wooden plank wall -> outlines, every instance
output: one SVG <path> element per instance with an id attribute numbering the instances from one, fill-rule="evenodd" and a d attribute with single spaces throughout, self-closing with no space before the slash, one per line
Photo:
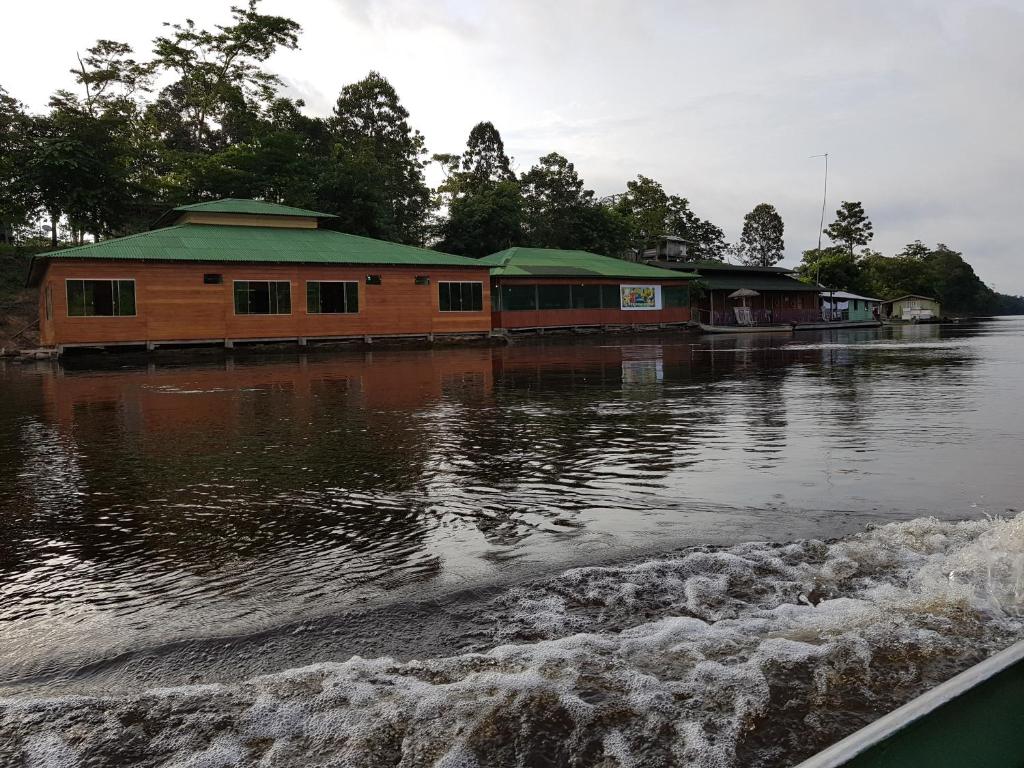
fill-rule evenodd
<path id="1" fill-rule="evenodd" d="M 235 340 L 309 337 L 487 333 L 491 327 L 488 270 L 482 267 L 214 264 L 76 260 L 53 260 L 40 283 L 41 342 L 46 345 L 125 343 L 226 339 Z M 136 317 L 68 317 L 66 279 L 132 279 L 136 280 Z M 287 315 L 235 315 L 233 299 L 234 280 L 288 280 L 291 284 L 291 313 Z M 308 280 L 354 280 L 359 286 L 359 313 L 312 315 L 306 313 L 306 284 Z M 440 312 L 437 283 L 445 281 L 470 281 L 483 283 L 483 306 L 481 312 Z M 45 320 L 44 296 L 47 285 L 53 292 L 53 321 Z M 205 285 L 203 279 L 205 273 L 222 274 L 223 284 Z M 367 274 L 381 274 L 382 285 L 366 285 Z M 416 276 L 429 276 L 430 285 L 416 285 Z"/>
<path id="2" fill-rule="evenodd" d="M 494 327 L 510 330 L 528 328 L 616 325 L 639 325 L 688 322 L 691 318 L 690 307 L 668 307 L 661 310 L 625 310 L 614 308 L 494 311 L 492 320 Z M 497 278 L 491 290 L 500 290 L 500 285 L 649 285 L 674 286 L 687 285 L 687 281 L 675 280 L 625 279 L 597 279 L 583 281 L 577 278 Z"/>

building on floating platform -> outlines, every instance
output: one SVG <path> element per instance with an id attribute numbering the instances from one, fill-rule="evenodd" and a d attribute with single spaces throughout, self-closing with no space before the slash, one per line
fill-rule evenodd
<path id="1" fill-rule="evenodd" d="M 821 321 L 819 301 L 820 286 L 802 282 L 794 277 L 788 268 L 741 266 L 712 261 L 689 262 L 671 261 L 647 262 L 660 268 L 698 275 L 699 294 L 695 292 L 693 307 L 695 318 L 702 326 L 717 328 L 744 327 L 781 327 Z"/>
<path id="2" fill-rule="evenodd" d="M 881 306 L 882 317 L 892 321 L 915 322 L 928 322 L 937 321 L 941 316 L 941 305 L 936 299 L 919 295 L 906 295 L 901 297 L 883 302 Z"/>
<path id="3" fill-rule="evenodd" d="M 697 276 L 687 271 L 672 271 L 577 250 L 513 247 L 479 260 L 490 267 L 493 328 L 507 331 L 594 327 L 686 324 L 691 320 L 689 282 Z"/>
<path id="4" fill-rule="evenodd" d="M 337 232 L 322 226 L 332 215 L 259 201 L 228 199 L 179 207 L 160 218 L 152 231 L 38 255 L 32 261 L 28 284 L 38 286 L 41 343 L 55 348 L 121 345 L 160 345 L 294 340 L 301 344 L 309 340 L 377 337 L 488 334 L 491 327 L 489 265 L 464 257 Z"/>
<path id="5" fill-rule="evenodd" d="M 822 291 L 820 295 L 821 301 L 822 319 L 828 322 L 876 322 L 881 320 L 881 299 L 867 297 L 844 291 Z"/>

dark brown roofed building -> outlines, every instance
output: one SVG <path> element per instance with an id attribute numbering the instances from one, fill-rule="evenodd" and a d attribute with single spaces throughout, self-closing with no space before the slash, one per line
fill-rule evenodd
<path id="1" fill-rule="evenodd" d="M 780 267 L 741 266 L 712 261 L 690 262 L 667 262 L 657 262 L 659 267 L 698 274 L 701 291 L 695 294 L 693 305 L 696 320 L 707 325 L 718 326 L 737 325 L 736 307 L 749 307 L 753 322 L 759 325 L 812 323 L 821 321 L 819 301 L 820 286 L 802 282 L 794 277 L 791 270 Z M 742 297 L 731 297 L 738 291 L 749 295 Z"/>

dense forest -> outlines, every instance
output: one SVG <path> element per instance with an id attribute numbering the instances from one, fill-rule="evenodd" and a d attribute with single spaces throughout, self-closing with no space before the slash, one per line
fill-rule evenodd
<path id="1" fill-rule="evenodd" d="M 639 253 L 665 234 L 686 239 L 690 257 L 769 265 L 783 258 L 784 224 L 774 205 L 761 202 L 744 219 L 740 241 L 729 245 L 721 228 L 694 213 L 687 198 L 667 192 L 658 181 L 639 174 L 618 194 L 599 199 L 565 156 L 553 151 L 517 175 L 497 127 L 484 120 L 471 129 L 462 153 L 431 153 L 391 84 L 377 71 L 341 89 L 330 116 L 314 117 L 303 112 L 304 103 L 283 95 L 281 81 L 265 64 L 277 50 L 298 48 L 300 26 L 289 18 L 261 13 L 256 0 L 232 9 L 231 22 L 205 30 L 191 20 L 166 25 L 144 57 L 122 42 L 101 40 L 74 58 L 67 89 L 55 90 L 44 113 L 33 113 L 0 85 L 0 250 L 37 250 L 115 237 L 146 229 L 167 208 L 187 202 L 228 197 L 263 199 L 336 214 L 330 225 L 348 232 L 478 257 L 512 245 L 578 248 L 615 256 Z M 851 204 L 845 202 L 827 233 L 836 246 L 806 252 L 800 274 L 834 287 L 886 296 L 910 292 L 937 295 L 950 312 L 1024 312 L 1024 298 L 999 296 L 984 285 L 958 253 L 941 244 L 932 250 L 917 242 L 891 258 L 866 249 L 871 222 L 847 222 L 842 216 Z M 426 184 L 425 168 L 437 162 L 444 179 L 435 189 Z"/>

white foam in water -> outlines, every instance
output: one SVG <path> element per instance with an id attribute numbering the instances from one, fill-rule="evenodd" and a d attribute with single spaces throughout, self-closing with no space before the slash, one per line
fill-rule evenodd
<path id="1" fill-rule="evenodd" d="M 1024 622 L 1024 513 L 1012 519 L 947 523 L 928 518 L 882 526 L 835 542 L 805 541 L 782 546 L 754 543 L 722 550 L 700 549 L 631 566 L 575 569 L 529 587 L 510 591 L 492 603 L 494 646 L 486 652 L 417 661 L 359 658 L 301 668 L 227 685 L 188 686 L 110 698 L 0 699 L 0 746 L 14 762 L 31 768 L 137 764 L 183 768 L 226 768 L 230 766 L 384 766 L 452 768 L 578 764 L 607 766 L 768 766 L 789 764 L 1021 636 Z"/>

